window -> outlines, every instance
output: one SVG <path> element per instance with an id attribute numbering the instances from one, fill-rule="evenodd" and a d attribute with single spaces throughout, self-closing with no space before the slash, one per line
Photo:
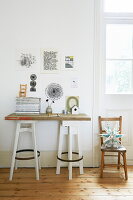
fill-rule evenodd
<path id="1" fill-rule="evenodd" d="M 106 32 L 106 82 L 106 93 L 109 94 L 132 94 L 133 92 L 133 15 L 131 15 L 127 20 L 127 13 L 120 15 L 117 12 L 117 16 L 114 14 L 108 15 L 106 12 L 105 16 Z M 117 6 L 116 2 L 120 4 L 120 0 L 105 0 L 105 11 L 109 11 L 109 7 L 113 12 L 115 8 L 116 10 L 118 5 Z M 119 9 L 124 9 L 124 4 L 128 0 L 121 0 L 122 4 Z M 128 6 L 133 8 L 133 0 L 132 0 L 130 6 L 128 4 Z M 109 3 L 107 7 L 107 2 L 109 2 Z"/>
<path id="2" fill-rule="evenodd" d="M 107 24 L 106 27 L 106 89 L 107 93 L 132 93 L 132 86 L 133 66 L 133 25 L 125 24 Z"/>
<path id="3" fill-rule="evenodd" d="M 105 0 L 104 7 L 104 11 L 107 12 L 118 12 L 116 13 L 120 12 L 124 12 L 129 13 L 131 12 L 132 14 L 133 10 L 133 0 Z"/>

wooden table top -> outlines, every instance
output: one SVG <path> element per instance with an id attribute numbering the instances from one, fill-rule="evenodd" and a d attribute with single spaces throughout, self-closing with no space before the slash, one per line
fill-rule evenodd
<path id="1" fill-rule="evenodd" d="M 44 113 L 36 114 L 17 114 L 13 113 L 5 117 L 5 120 L 50 120 L 65 121 L 63 120 L 70 121 L 91 121 L 91 119 L 88 115 L 84 114 L 64 114 L 58 113 L 48 114 Z"/>

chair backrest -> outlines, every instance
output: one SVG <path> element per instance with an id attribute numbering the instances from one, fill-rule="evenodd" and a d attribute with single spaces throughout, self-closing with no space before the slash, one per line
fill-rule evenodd
<path id="1" fill-rule="evenodd" d="M 98 121 L 99 119 L 99 132 L 100 134 L 105 133 L 106 133 L 105 128 L 104 130 L 105 126 L 104 127 L 103 126 L 103 122 L 104 124 L 105 125 L 105 123 L 109 125 L 109 123 L 113 123 L 116 124 L 117 122 L 117 127 L 119 131 L 119 134 L 121 134 L 122 128 L 122 116 L 118 117 L 107 117 L 107 118 L 99 116 Z M 103 137 L 101 137 L 101 146 L 103 143 Z M 121 138 L 118 139 L 121 141 Z"/>

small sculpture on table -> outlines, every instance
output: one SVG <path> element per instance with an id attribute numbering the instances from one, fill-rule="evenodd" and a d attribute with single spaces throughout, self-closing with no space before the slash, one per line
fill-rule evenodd
<path id="1" fill-rule="evenodd" d="M 63 90 L 61 86 L 62 85 L 60 85 L 56 83 L 52 83 L 48 85 L 45 91 L 45 93 L 47 97 L 46 102 L 48 103 L 48 107 L 46 109 L 46 113 L 48 114 L 52 114 L 52 109 L 51 105 L 56 101 L 54 100 L 57 100 L 61 98 L 63 94 Z"/>
<path id="2" fill-rule="evenodd" d="M 19 97 L 26 97 L 27 88 L 27 84 L 20 84 L 20 86 Z"/>
<path id="3" fill-rule="evenodd" d="M 74 114 L 79 114 L 79 110 L 78 106 L 74 105 L 71 109 L 71 113 Z"/>

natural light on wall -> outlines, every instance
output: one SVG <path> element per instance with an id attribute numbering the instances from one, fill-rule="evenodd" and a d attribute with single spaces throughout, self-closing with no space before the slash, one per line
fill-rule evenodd
<path id="1" fill-rule="evenodd" d="M 133 12 L 133 0 L 105 0 L 105 4 L 104 8 L 105 12 Z"/>
<path id="2" fill-rule="evenodd" d="M 106 57 L 106 94 L 133 94 L 133 0 L 105 0 L 105 20 L 106 28 L 105 27 L 106 33 L 106 49 L 105 53 Z M 127 12 L 130 12 L 130 19 L 127 20 Z M 119 16 L 119 12 L 123 12 L 122 17 L 121 19 L 121 13 Z M 109 16 L 108 15 L 108 13 L 112 13 L 111 12 L 113 13 Z M 117 11 L 117 18 L 115 15 Z M 106 18 L 107 15 L 108 17 Z"/>

